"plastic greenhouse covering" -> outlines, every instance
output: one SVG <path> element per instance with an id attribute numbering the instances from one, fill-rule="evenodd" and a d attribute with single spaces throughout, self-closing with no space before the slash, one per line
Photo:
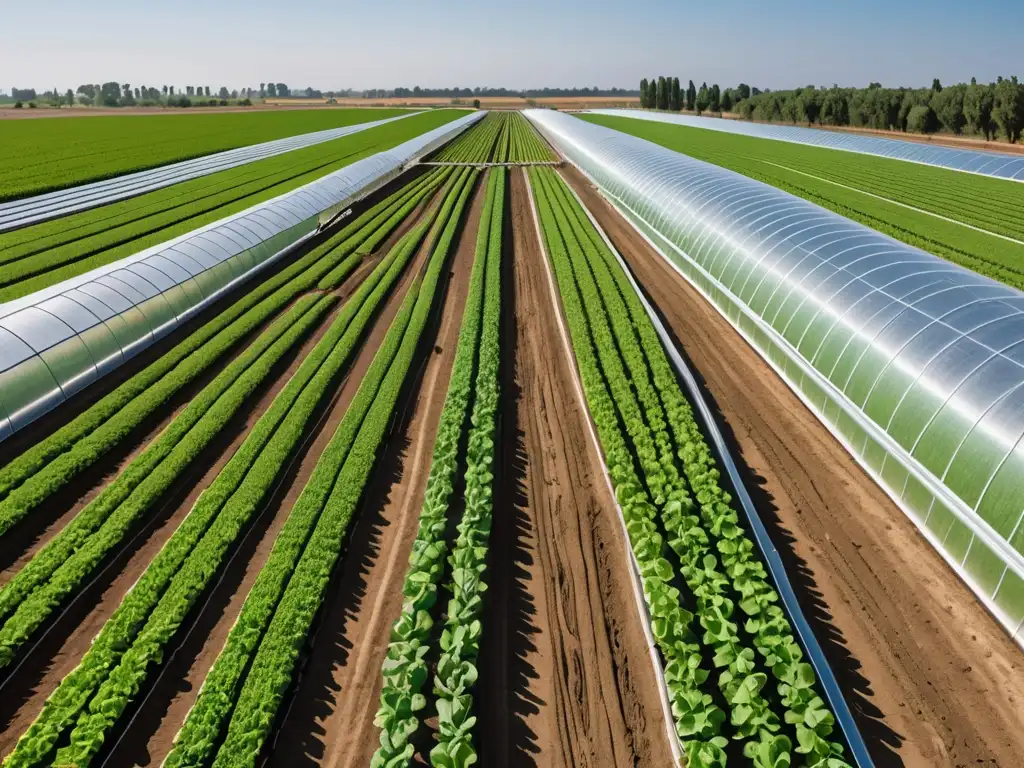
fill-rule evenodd
<path id="1" fill-rule="evenodd" d="M 294 136 L 230 150 L 145 171 L 133 173 L 53 192 L 0 204 L 0 232 L 10 231 L 133 197 L 190 180 L 296 150 L 312 146 L 403 119 L 417 113 L 411 112 L 405 115 Z"/>
<path id="2" fill-rule="evenodd" d="M 640 139 L 557 112 L 530 109 L 526 114 L 571 163 L 577 165 L 691 283 L 697 287 L 757 350 L 890 495 L 1017 640 L 1024 643 L 1024 361 L 1024 293 L 902 243 L 775 188 Z"/>
<path id="3" fill-rule="evenodd" d="M 946 147 L 895 139 L 890 139 L 795 126 L 784 126 L 725 119 L 624 109 L 594 109 L 589 111 L 595 114 L 639 119 L 801 144 L 866 154 L 913 162 L 1004 179 L 1024 182 L 1024 156 Z"/>
<path id="4" fill-rule="evenodd" d="M 484 113 L 474 113 L 432 130 L 391 149 L 363 159 L 300 188 L 158 246 L 9 303 L 0 304 L 0 441 L 28 424 L 173 330 L 240 282 L 248 279 L 314 232 L 323 218 L 337 213 L 364 193 L 400 174 L 408 162 L 426 154 L 482 117 Z"/>

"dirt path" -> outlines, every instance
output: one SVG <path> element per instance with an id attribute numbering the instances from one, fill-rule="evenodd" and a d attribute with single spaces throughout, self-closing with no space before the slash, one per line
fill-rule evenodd
<path id="1" fill-rule="evenodd" d="M 637 275 L 685 352 L 705 379 L 707 391 L 746 466 L 750 487 L 818 636 L 854 710 L 878 766 L 1019 766 L 1024 752 L 1024 658 L 1014 644 L 907 519 L 721 315 L 653 251 L 581 176 L 571 171 L 575 186 Z"/>
<path id="2" fill-rule="evenodd" d="M 588 767 L 672 764 L 656 681 L 630 586 L 625 548 L 614 505 L 599 471 L 600 458 L 587 432 L 586 415 L 572 385 L 572 361 L 565 357 L 526 192 L 525 175 L 514 171 L 511 175 L 511 213 L 503 343 L 515 353 L 504 357 L 502 421 L 504 488 L 498 486 L 485 629 L 480 687 L 481 763 L 488 766 Z"/>
<path id="3" fill-rule="evenodd" d="M 378 731 L 372 722 L 379 705 L 382 666 L 391 627 L 401 611 L 403 581 L 418 523 L 437 430 L 457 346 L 459 328 L 466 299 L 486 181 L 481 176 L 450 266 L 450 275 L 432 353 L 424 361 L 417 384 L 395 413 L 399 423 L 379 462 L 337 574 L 329 593 L 313 650 L 275 743 L 269 765 L 294 766 L 366 767 L 377 745 Z"/>

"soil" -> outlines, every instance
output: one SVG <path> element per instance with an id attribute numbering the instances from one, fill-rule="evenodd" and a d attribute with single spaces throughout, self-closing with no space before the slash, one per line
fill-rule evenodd
<path id="1" fill-rule="evenodd" d="M 806 612 L 879 766 L 979 766 L 1009 768 L 1020 765 L 1024 749 L 1024 665 L 1020 651 L 906 517 L 757 354 L 707 301 L 666 263 L 574 168 L 564 172 L 629 264 L 676 339 L 676 344 L 703 378 L 705 392 L 729 440 L 763 518 L 783 559 Z"/>
<path id="2" fill-rule="evenodd" d="M 401 612 L 402 586 L 418 524 L 440 418 L 457 347 L 459 329 L 467 295 L 486 181 L 481 175 L 453 255 L 432 351 L 426 358 L 404 404 L 396 409 L 396 427 L 379 461 L 325 605 L 312 651 L 273 746 L 269 765 L 294 766 L 366 766 L 377 747 L 379 731 L 372 722 L 379 705 L 382 668 L 391 627 Z"/>
<path id="3" fill-rule="evenodd" d="M 511 172 L 510 256 L 507 260 L 504 345 L 515 349 L 505 360 L 502 390 L 502 477 L 496 493 L 492 554 L 480 682 L 481 763 L 488 766 L 585 766 L 672 765 L 655 674 L 628 577 L 628 551 L 610 492 L 601 472 L 601 458 L 588 432 L 586 411 L 573 386 L 573 362 L 559 332 L 557 307 L 553 304 L 527 194 L 525 173 Z"/>

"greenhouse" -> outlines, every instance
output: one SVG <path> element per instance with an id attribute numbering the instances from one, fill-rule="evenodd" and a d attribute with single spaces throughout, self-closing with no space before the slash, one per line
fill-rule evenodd
<path id="1" fill-rule="evenodd" d="M 890 495 L 1019 642 L 1024 618 L 1024 444 L 1024 293 L 895 240 L 772 187 L 624 134 L 556 112 L 533 110 L 526 113 L 540 129 L 732 323 Z"/>

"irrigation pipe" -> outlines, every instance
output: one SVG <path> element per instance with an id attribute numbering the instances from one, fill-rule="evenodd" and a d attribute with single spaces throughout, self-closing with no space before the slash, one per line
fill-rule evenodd
<path id="1" fill-rule="evenodd" d="M 677 373 L 685 385 L 690 401 L 697 409 L 704 424 L 704 432 L 711 440 L 746 516 L 750 528 L 784 605 L 818 678 L 858 768 L 873 768 L 873 762 L 836 679 L 815 635 L 802 611 L 781 559 L 747 491 L 727 445 L 689 367 L 682 358 L 660 319 L 642 291 L 623 258 L 574 189 L 566 184 L 625 273 L 653 325 Z"/>

